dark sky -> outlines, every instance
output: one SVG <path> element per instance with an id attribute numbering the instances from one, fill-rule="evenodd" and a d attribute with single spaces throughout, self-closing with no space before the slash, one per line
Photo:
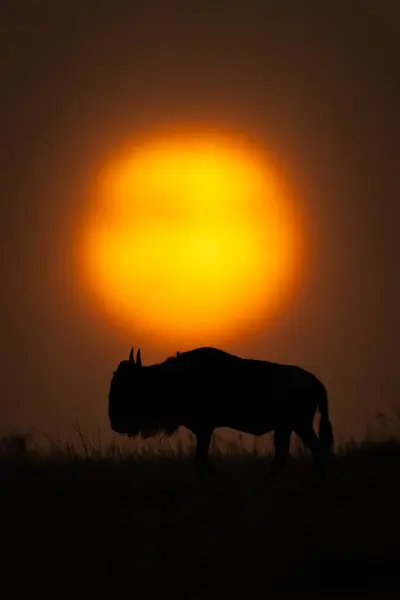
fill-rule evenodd
<path id="1" fill-rule="evenodd" d="M 138 132 L 153 131 L 162 126 L 210 124 L 245 134 L 267 147 L 282 168 L 308 222 L 310 260 L 296 298 L 263 333 L 225 348 L 241 355 L 301 364 L 323 378 L 330 393 L 333 423 L 339 433 L 362 435 L 377 408 L 388 410 L 399 398 L 398 369 L 394 359 L 398 346 L 399 133 L 399 10 L 397 0 L 301 0 L 196 0 L 177 2 L 173 0 L 66 0 L 2 0 L 0 11 L 1 85 L 1 182 L 0 245 L 3 268 L 1 301 L 2 379 L 0 430 L 37 426 L 48 431 L 58 428 L 67 432 L 78 418 L 86 431 L 108 426 L 106 416 L 108 387 L 113 367 L 142 341 L 109 325 L 89 305 L 74 281 L 72 251 L 94 178 L 102 161 Z M 144 363 L 155 362 L 175 352 L 175 347 L 146 347 L 142 347 Z"/>

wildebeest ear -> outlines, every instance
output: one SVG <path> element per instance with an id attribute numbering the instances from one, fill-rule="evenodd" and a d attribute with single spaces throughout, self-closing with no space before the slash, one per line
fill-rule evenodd
<path id="1" fill-rule="evenodd" d="M 129 361 L 133 363 L 135 363 L 134 358 L 133 352 L 133 348 L 132 347 L 129 355 Z"/>
<path id="2" fill-rule="evenodd" d="M 136 360 L 136 364 L 141 367 L 142 366 L 141 355 L 140 347 L 137 352 Z"/>

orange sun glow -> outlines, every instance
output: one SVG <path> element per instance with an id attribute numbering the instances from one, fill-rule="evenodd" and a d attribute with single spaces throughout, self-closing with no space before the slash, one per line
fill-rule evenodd
<path id="1" fill-rule="evenodd" d="M 84 281 L 106 317 L 138 334 L 156 340 L 167 340 L 178 345 L 215 345 L 255 330 L 261 321 L 281 308 L 293 286 L 294 275 L 298 272 L 298 235 L 290 205 L 267 161 L 245 142 L 211 135 L 187 136 L 170 135 L 146 140 L 103 168 L 97 183 L 85 229 L 80 263 Z"/>

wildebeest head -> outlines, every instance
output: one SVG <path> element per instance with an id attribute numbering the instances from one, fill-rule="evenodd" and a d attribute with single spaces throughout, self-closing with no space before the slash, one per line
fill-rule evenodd
<path id="1" fill-rule="evenodd" d="M 119 363 L 117 370 L 113 372 L 109 394 L 109 407 L 108 412 L 112 430 L 118 433 L 128 433 L 128 429 L 134 435 L 139 433 L 140 427 L 134 423 L 135 387 L 136 389 L 140 379 L 139 371 L 142 367 L 140 349 L 138 349 L 135 362 L 133 347 L 129 355 L 129 360 L 124 360 Z"/>
<path id="2" fill-rule="evenodd" d="M 109 394 L 109 406 L 108 410 L 111 427 L 113 431 L 133 437 L 141 434 L 145 439 L 159 433 L 170 435 L 178 429 L 178 425 L 171 423 L 165 412 L 165 403 L 158 393 L 160 390 L 154 389 L 154 376 L 147 372 L 149 368 L 142 365 L 140 349 L 138 349 L 135 361 L 133 347 L 129 355 L 129 360 L 121 361 L 113 375 L 111 382 Z"/>

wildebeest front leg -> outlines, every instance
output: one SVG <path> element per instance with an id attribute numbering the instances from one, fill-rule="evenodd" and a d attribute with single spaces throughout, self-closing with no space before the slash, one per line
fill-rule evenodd
<path id="1" fill-rule="evenodd" d="M 202 477 L 206 472 L 211 473 L 213 472 L 209 464 L 208 455 L 209 448 L 213 432 L 212 429 L 207 429 L 200 431 L 196 432 L 197 443 L 194 461 L 195 466 L 199 472 Z"/>

